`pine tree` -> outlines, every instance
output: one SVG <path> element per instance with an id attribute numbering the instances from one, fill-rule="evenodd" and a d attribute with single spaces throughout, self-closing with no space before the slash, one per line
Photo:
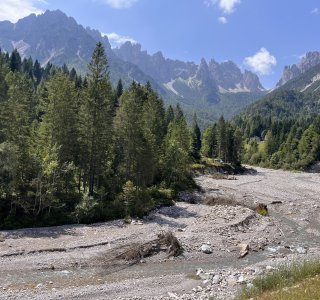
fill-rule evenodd
<path id="1" fill-rule="evenodd" d="M 217 124 L 217 143 L 218 157 L 219 159 L 226 160 L 227 156 L 227 148 L 226 129 L 226 123 L 223 117 L 224 116 L 221 116 Z"/>
<path id="2" fill-rule="evenodd" d="M 16 48 L 15 48 L 11 54 L 10 59 L 10 67 L 11 71 L 16 72 L 21 70 L 21 64 L 22 64 L 20 55 Z"/>
<path id="3" fill-rule="evenodd" d="M 200 159 L 201 141 L 201 132 L 197 122 L 197 117 L 194 113 L 192 126 L 191 133 L 191 139 L 192 137 L 191 145 L 191 153 L 192 157 L 196 160 L 198 160 Z"/>
<path id="4" fill-rule="evenodd" d="M 166 127 L 168 127 L 168 126 L 174 119 L 174 111 L 171 105 L 169 105 L 166 111 L 165 120 Z"/>
<path id="5" fill-rule="evenodd" d="M 89 194 L 93 195 L 95 187 L 99 188 L 102 184 L 103 178 L 106 174 L 108 169 L 108 158 L 110 158 L 110 154 L 112 142 L 112 122 L 112 98 L 113 94 L 112 89 L 107 71 L 107 59 L 102 44 L 98 43 L 93 53 L 91 61 L 88 67 L 89 71 L 88 78 L 87 96 L 85 98 L 83 106 L 83 141 L 87 150 L 87 157 L 83 157 L 83 160 L 85 172 L 88 178 Z"/>
<path id="6" fill-rule="evenodd" d="M 12 183 L 11 184 L 13 193 L 10 196 L 11 203 L 22 208 L 26 211 L 32 210 L 32 201 L 30 202 L 27 195 L 31 189 L 32 182 L 36 175 L 37 170 L 33 165 L 33 160 L 30 154 L 31 125 L 34 118 L 34 103 L 32 86 L 31 82 L 26 76 L 21 74 L 18 72 L 11 72 L 6 76 L 6 80 L 8 87 L 8 99 L 5 103 L 4 107 L 6 112 L 4 116 L 4 135 L 7 149 L 11 151 L 10 157 L 12 157 L 16 160 L 14 164 L 17 167 L 11 172 L 14 174 Z"/>
<path id="7" fill-rule="evenodd" d="M 33 67 L 33 72 L 35 79 L 36 85 L 40 85 L 39 84 L 41 80 L 42 75 L 42 71 L 40 63 L 36 60 Z"/>
<path id="8" fill-rule="evenodd" d="M 165 114 L 163 102 L 153 90 L 152 91 L 151 85 L 147 84 L 145 88 L 147 96 L 146 100 L 143 104 L 142 117 L 143 121 L 142 125 L 142 129 L 144 137 L 148 143 L 152 153 L 152 165 L 150 165 L 151 171 L 151 175 L 150 179 L 153 181 L 159 170 L 159 166 L 160 158 L 163 151 L 162 146 L 165 133 Z"/>
<path id="9" fill-rule="evenodd" d="M 122 159 L 120 165 L 120 171 L 125 181 L 132 180 L 137 187 L 144 187 L 153 181 L 153 160 L 152 149 L 145 136 L 144 131 L 144 121 L 142 115 L 144 105 L 147 100 L 147 95 L 144 89 L 140 85 L 133 82 L 127 91 L 121 96 L 121 104 L 116 117 L 117 149 L 122 152 Z"/>
<path id="10" fill-rule="evenodd" d="M 42 125 L 46 127 L 47 135 L 49 140 L 48 145 L 58 145 L 58 159 L 61 164 L 66 163 L 73 163 L 78 164 L 78 159 L 77 154 L 79 151 L 78 139 L 79 123 L 77 96 L 74 82 L 69 79 L 66 74 L 56 73 L 48 83 L 48 102 Z"/>
<path id="11" fill-rule="evenodd" d="M 218 156 L 217 147 L 217 125 L 215 124 L 206 129 L 203 135 L 203 141 L 201 151 L 203 156 L 210 158 L 215 158 Z"/>

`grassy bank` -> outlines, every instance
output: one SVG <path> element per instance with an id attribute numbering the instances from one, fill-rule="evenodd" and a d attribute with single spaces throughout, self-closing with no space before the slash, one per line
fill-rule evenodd
<path id="1" fill-rule="evenodd" d="M 284 266 L 269 274 L 257 278 L 252 282 L 254 286 L 249 289 L 243 289 L 236 298 L 238 300 L 250 299 L 269 300 L 283 300 L 300 299 L 298 300 L 320 299 L 320 261 L 315 261 L 311 262 L 306 262 L 299 264 L 295 264 Z"/>

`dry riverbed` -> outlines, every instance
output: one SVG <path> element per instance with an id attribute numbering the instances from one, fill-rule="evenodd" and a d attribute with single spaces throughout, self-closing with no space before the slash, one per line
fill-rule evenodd
<path id="1" fill-rule="evenodd" d="M 320 174 L 295 173 L 257 168 L 257 174 L 235 176 L 236 180 L 214 179 L 209 175 L 200 176 L 195 179 L 205 192 L 197 198 L 216 196 L 231 198 L 245 205 L 261 202 L 267 204 L 270 215 L 266 217 L 260 216 L 250 209 L 243 206 L 207 206 L 201 203 L 193 204 L 179 202 L 173 207 L 163 208 L 153 213 L 146 219 L 124 225 L 122 220 L 92 225 L 79 225 L 7 231 L 0 232 L 4 240 L 0 244 L 0 299 L 211 299 L 230 299 L 240 287 L 249 286 L 255 276 L 272 270 L 280 264 L 308 259 L 320 258 Z M 182 244 L 185 253 L 181 256 L 170 259 L 165 252 L 141 260 L 139 264 L 115 263 L 112 259 L 131 245 L 144 243 L 156 239 L 158 233 L 172 231 Z M 239 243 L 249 245 L 249 253 L 244 257 L 239 259 L 240 251 Z"/>

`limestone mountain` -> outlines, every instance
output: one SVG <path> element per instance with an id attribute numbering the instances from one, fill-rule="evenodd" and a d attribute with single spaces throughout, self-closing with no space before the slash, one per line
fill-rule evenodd
<path id="1" fill-rule="evenodd" d="M 163 90 L 151 77 L 146 75 L 135 65 L 129 62 L 124 62 L 113 53 L 111 46 L 107 37 L 103 37 L 99 31 L 84 27 L 78 24 L 73 18 L 68 16 L 59 10 L 54 11 L 47 11 L 43 14 L 37 16 L 33 14 L 20 20 L 14 24 L 8 21 L 0 22 L 0 49 L 11 52 L 15 47 L 23 58 L 31 56 L 32 58 L 37 59 L 42 65 L 46 65 L 49 61 L 53 64 L 60 65 L 67 64 L 70 68 L 74 67 L 81 72 L 85 72 L 95 46 L 97 42 L 103 42 L 109 62 L 111 79 L 115 84 L 120 77 L 125 83 L 129 84 L 133 79 L 144 83 L 150 81 L 157 90 Z"/>
<path id="2" fill-rule="evenodd" d="M 142 48 L 140 44 L 134 44 L 130 42 L 127 42 L 119 48 L 114 49 L 114 53 L 123 60 L 131 62 L 137 65 L 143 71 L 157 80 L 173 91 L 173 86 L 175 81 L 184 81 L 188 84 L 199 85 L 194 82 L 194 79 L 199 80 L 199 76 L 203 79 L 210 82 L 200 83 L 208 88 L 209 84 L 211 89 L 218 88 L 222 93 L 231 92 L 235 93 L 242 92 L 258 92 L 265 91 L 259 80 L 258 76 L 249 71 L 245 70 L 243 74 L 239 68 L 234 62 L 230 61 L 219 63 L 212 59 L 208 64 L 203 58 L 199 66 L 192 62 L 186 62 L 164 58 L 163 54 L 160 52 L 151 55 L 141 49 Z"/>
<path id="3" fill-rule="evenodd" d="M 288 81 L 280 87 L 274 90 L 258 101 L 248 106 L 242 114 L 242 116 L 252 117 L 263 116 L 270 116 L 270 118 L 283 120 L 284 119 L 304 117 L 303 118 L 319 115 L 320 111 L 320 64 L 318 64 L 294 78 Z"/>
<path id="4" fill-rule="evenodd" d="M 37 16 L 33 14 L 20 20 L 14 24 L 8 21 L 0 22 L 0 49 L 10 52 L 16 48 L 24 59 L 30 57 L 38 60 L 42 65 L 46 65 L 49 61 L 54 64 L 59 65 L 67 64 L 69 68 L 73 67 L 85 74 L 93 50 L 97 42 L 102 42 L 105 48 L 110 68 L 110 77 L 114 84 L 121 78 L 126 86 L 134 80 L 143 83 L 149 82 L 161 95 L 166 103 L 175 104 L 179 102 L 188 115 L 192 116 L 193 112 L 197 112 L 200 123 L 215 120 L 223 115 L 228 119 L 265 93 L 257 75 L 247 71 L 242 72 L 236 64 L 230 61 L 219 63 L 212 59 L 209 63 L 203 59 L 199 65 L 193 62 L 187 62 L 165 58 L 160 51 L 151 55 L 139 44 L 125 43 L 119 48 L 112 49 L 108 38 L 97 30 L 79 25 L 76 21 L 59 10 L 54 11 L 47 11 L 43 14 Z"/>
<path id="5" fill-rule="evenodd" d="M 283 74 L 280 80 L 277 84 L 277 87 L 281 86 L 290 80 L 295 78 L 317 65 L 320 64 L 320 52 L 316 51 L 312 52 L 308 52 L 305 56 L 301 58 L 301 60 L 298 64 L 294 64 L 290 66 L 285 66 L 283 73 Z"/>

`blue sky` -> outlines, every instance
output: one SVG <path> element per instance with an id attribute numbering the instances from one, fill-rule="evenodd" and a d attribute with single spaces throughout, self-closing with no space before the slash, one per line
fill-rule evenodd
<path id="1" fill-rule="evenodd" d="M 199 62 L 203 56 L 207 60 L 213 58 L 218 61 L 232 60 L 243 68 L 252 70 L 259 74 L 261 81 L 265 87 L 270 88 L 277 82 L 281 75 L 284 65 L 296 63 L 303 54 L 309 51 L 320 50 L 319 30 L 320 26 L 320 0 L 163 0 L 1 0 L 0 11 L 0 20 L 8 19 L 14 21 L 33 12 L 38 13 L 47 9 L 60 9 L 70 16 L 74 17 L 78 23 L 97 29 L 113 38 L 112 42 L 115 46 L 127 39 L 139 42 L 145 50 L 152 54 L 160 50 L 168 58 Z"/>

